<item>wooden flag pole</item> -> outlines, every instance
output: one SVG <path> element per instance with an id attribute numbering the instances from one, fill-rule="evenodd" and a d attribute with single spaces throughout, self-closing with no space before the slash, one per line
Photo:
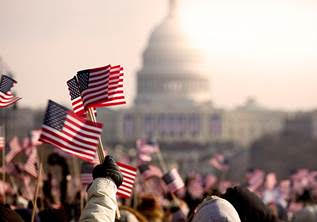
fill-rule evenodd
<path id="1" fill-rule="evenodd" d="M 99 139 L 98 147 L 97 151 L 100 163 L 103 163 L 104 159 L 104 155 L 103 150 L 104 150 L 100 136 Z M 95 117 L 93 108 L 88 108 L 88 112 L 87 116 L 90 121 L 97 122 Z"/>
<path id="2" fill-rule="evenodd" d="M 165 162 L 161 153 L 160 149 L 158 149 L 157 155 L 161 168 L 163 169 L 164 173 L 167 173 L 168 172 L 168 168 Z"/>
<path id="3" fill-rule="evenodd" d="M 104 149 L 102 144 L 101 137 L 99 137 L 98 149 L 97 150 L 98 155 L 100 163 L 102 164 L 103 162 L 105 157 L 104 156 Z M 88 108 L 88 116 L 87 114 L 88 119 L 94 122 L 97 122 L 94 112 L 93 108 Z M 119 207 L 117 204 L 116 214 L 116 218 L 119 219 L 120 219 L 120 214 Z"/>
<path id="4" fill-rule="evenodd" d="M 40 163 L 38 171 L 38 176 L 37 180 L 36 187 L 34 195 L 33 204 L 32 215 L 31 222 L 34 222 L 36 210 L 37 208 L 37 200 L 39 188 L 41 179 L 42 169 L 42 161 L 40 160 L 39 159 Z"/>
<path id="5" fill-rule="evenodd" d="M 5 109 L 4 113 L 5 111 L 5 124 L 1 127 L 1 131 L 3 135 L 4 143 L 3 149 L 2 152 L 2 168 L 3 172 L 2 173 L 2 177 L 3 183 L 5 183 L 6 177 L 6 166 L 5 159 L 6 143 L 6 121 L 7 123 L 6 118 L 7 118 L 6 113 L 7 112 Z M 6 193 L 4 190 L 3 199 L 4 204 L 6 204 Z"/>

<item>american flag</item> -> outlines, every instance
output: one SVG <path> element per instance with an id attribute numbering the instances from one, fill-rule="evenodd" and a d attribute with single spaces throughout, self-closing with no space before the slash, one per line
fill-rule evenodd
<path id="1" fill-rule="evenodd" d="M 147 141 L 143 139 L 138 139 L 136 142 L 137 150 L 138 154 L 138 158 L 140 162 L 148 162 L 152 160 L 151 154 L 152 154 L 159 151 L 159 149 L 158 144 L 151 140 Z"/>
<path id="2" fill-rule="evenodd" d="M 5 137 L 4 136 L 0 136 L 0 150 L 4 149 L 5 147 Z"/>
<path id="3" fill-rule="evenodd" d="M 38 168 L 37 170 L 38 164 L 38 160 L 37 149 L 34 147 L 33 146 L 31 153 L 28 158 L 24 166 L 24 170 L 28 173 L 34 177 L 37 177 L 38 175 Z"/>
<path id="4" fill-rule="evenodd" d="M 67 83 L 72 104 L 73 112 L 78 115 L 82 117 L 84 117 L 86 114 L 82 98 L 80 92 L 78 83 L 76 77 L 74 76 L 73 78 L 67 81 Z"/>
<path id="5" fill-rule="evenodd" d="M 41 134 L 41 130 L 40 129 L 38 130 L 32 130 L 31 133 L 31 142 L 32 146 L 38 146 L 42 144 L 41 140 L 40 142 L 39 139 Z"/>
<path id="6" fill-rule="evenodd" d="M 66 108 L 50 100 L 49 99 L 48 105 L 44 119 L 42 127 L 42 132 L 40 137 L 40 141 L 51 144 L 70 154 L 71 154 L 87 161 L 93 161 L 96 154 L 97 146 L 99 142 L 99 138 L 101 134 L 103 125 L 102 123 L 94 122 L 81 118 Z"/>
<path id="7" fill-rule="evenodd" d="M 167 186 L 168 190 L 173 193 L 174 192 L 175 192 L 183 187 L 184 187 L 184 183 L 178 172 L 176 168 L 175 168 L 171 170 L 162 177 L 163 180 Z"/>
<path id="8" fill-rule="evenodd" d="M 5 75 L 2 75 L 0 83 L 0 108 L 4 108 L 7 107 L 21 99 L 21 98 L 14 96 L 10 90 L 14 85 L 17 82 L 11 78 Z"/>
<path id="9" fill-rule="evenodd" d="M 19 140 L 17 136 L 15 136 L 10 142 L 9 144 L 10 150 L 6 155 L 5 160 L 7 163 L 11 162 L 12 159 L 19 153 L 23 150 L 23 149 L 20 144 Z"/>
<path id="10" fill-rule="evenodd" d="M 77 74 L 77 77 L 81 94 L 85 107 L 101 107 L 125 104 L 122 87 L 123 87 L 122 83 L 123 79 L 121 78 L 123 75 L 121 66 L 112 66 L 108 65 L 103 67 L 79 71 Z"/>
<path id="11" fill-rule="evenodd" d="M 87 116 L 87 111 L 85 108 L 80 92 L 78 82 L 75 76 L 73 78 L 68 81 L 67 82 L 68 87 L 70 96 L 71 96 L 72 108 L 74 113 L 83 118 L 86 118 Z M 96 115 L 97 113 L 95 107 L 94 110 L 94 114 Z"/>
<path id="12" fill-rule="evenodd" d="M 212 155 L 214 156 L 210 159 L 209 164 L 216 169 L 222 171 L 227 171 L 228 169 L 229 168 L 225 158 L 222 154 L 216 153 L 218 154 Z"/>
<path id="13" fill-rule="evenodd" d="M 138 166 L 138 169 L 140 173 L 144 179 L 145 180 L 152 178 L 152 177 L 156 177 L 161 178 L 163 175 L 160 169 L 157 167 L 153 165 L 147 164 L 142 164 Z"/>
<path id="14" fill-rule="evenodd" d="M 119 186 L 117 193 L 117 195 L 123 198 L 128 198 L 132 195 L 133 191 L 133 187 L 135 182 L 135 180 L 137 173 L 137 169 L 131 166 L 120 162 L 116 162 L 119 167 L 120 170 L 123 175 L 123 181 L 122 185 Z"/>
<path id="15" fill-rule="evenodd" d="M 82 163 L 81 168 L 80 180 L 82 184 L 82 185 L 86 186 L 84 185 L 89 185 L 93 180 L 92 173 L 93 169 L 93 165 L 88 163 L 84 163 L 86 162 Z"/>

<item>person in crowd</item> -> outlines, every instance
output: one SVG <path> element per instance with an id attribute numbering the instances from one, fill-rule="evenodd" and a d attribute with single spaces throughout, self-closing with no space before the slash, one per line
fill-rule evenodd
<path id="1" fill-rule="evenodd" d="M 208 196 L 200 203 L 192 214 L 189 218 L 189 222 L 239 222 L 241 221 L 239 217 L 238 213 L 232 205 L 226 200 L 217 196 Z"/>
<path id="2" fill-rule="evenodd" d="M 19 215 L 19 214 L 12 210 L 8 207 L 3 205 L 0 205 L 0 221 L 3 222 L 24 222 L 24 221 Z"/>
<path id="3" fill-rule="evenodd" d="M 88 194 L 88 200 L 86 205 L 82 212 L 80 219 L 81 222 L 114 222 L 116 213 L 117 205 L 116 195 L 117 189 L 123 182 L 123 178 L 122 174 L 119 169 L 112 157 L 108 155 L 105 159 L 103 163 L 96 166 L 93 170 L 93 181 L 87 190 Z"/>
<path id="4" fill-rule="evenodd" d="M 268 206 L 266 206 L 256 194 L 250 191 L 246 188 L 241 187 L 237 186 L 232 188 L 227 189 L 226 193 L 224 193 L 221 197 L 231 203 L 234 207 L 238 213 L 240 218 L 241 222 L 276 222 L 280 220 L 276 217 L 273 213 Z"/>
<path id="5" fill-rule="evenodd" d="M 299 196 L 298 201 L 303 203 L 303 209 L 302 209 L 295 214 L 292 220 L 292 222 L 316 222 L 317 220 L 317 205 L 315 200 L 314 199 L 310 190 L 304 190 L 303 194 Z"/>
<path id="6" fill-rule="evenodd" d="M 164 212 L 160 204 L 159 198 L 156 196 L 152 194 L 146 194 L 142 196 L 139 205 L 138 203 L 137 209 L 140 213 L 146 217 L 149 222 L 163 222 L 164 214 Z"/>
<path id="7" fill-rule="evenodd" d="M 58 208 L 67 206 L 67 198 L 68 200 L 67 191 L 68 179 L 70 174 L 68 166 L 65 158 L 56 153 L 54 153 L 49 156 L 47 161 L 48 167 L 47 180 L 44 181 L 43 190 L 47 207 Z"/>
<path id="8" fill-rule="evenodd" d="M 120 219 L 116 219 L 116 222 L 148 222 L 148 220 L 141 214 L 137 211 L 127 206 L 121 206 L 119 207 L 120 213 Z"/>

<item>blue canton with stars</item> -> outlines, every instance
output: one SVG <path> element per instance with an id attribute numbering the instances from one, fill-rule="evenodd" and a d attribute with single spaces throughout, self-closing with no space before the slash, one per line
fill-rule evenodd
<path id="1" fill-rule="evenodd" d="M 46 125 L 55 129 L 59 131 L 61 131 L 64 125 L 64 123 L 66 119 L 67 113 L 69 110 L 65 107 L 58 104 L 53 101 L 49 100 L 48 105 L 44 119 L 43 125 Z"/>
<path id="2" fill-rule="evenodd" d="M 15 82 L 16 84 L 16 81 L 9 77 L 5 75 L 2 75 L 0 85 L 0 91 L 3 93 L 7 93 L 13 86 Z"/>
<path id="3" fill-rule="evenodd" d="M 172 183 L 175 179 L 170 173 L 170 172 L 166 174 L 165 174 L 162 179 L 163 179 L 163 181 L 167 184 L 168 184 Z"/>
<path id="4" fill-rule="evenodd" d="M 69 91 L 71 98 L 71 100 L 73 100 L 81 96 L 78 83 L 75 76 L 74 78 L 73 76 L 73 78 L 68 81 L 67 82 L 67 86 L 68 84 Z"/>
<path id="5" fill-rule="evenodd" d="M 77 73 L 78 82 L 79 84 L 79 88 L 80 92 L 82 92 L 88 88 L 89 82 L 89 70 L 82 70 Z"/>

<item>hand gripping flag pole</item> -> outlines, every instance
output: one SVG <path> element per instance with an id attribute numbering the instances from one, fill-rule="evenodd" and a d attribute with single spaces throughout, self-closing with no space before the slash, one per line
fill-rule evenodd
<path id="1" fill-rule="evenodd" d="M 102 144 L 101 137 L 99 137 L 98 149 L 97 150 L 98 155 L 100 163 L 101 165 L 103 162 L 105 157 L 104 154 L 104 149 Z M 96 117 L 94 113 L 94 109 L 92 108 L 88 108 L 87 117 L 90 121 L 96 122 Z M 120 215 L 119 206 L 117 205 L 116 213 L 116 217 L 119 221 L 120 218 Z"/>

